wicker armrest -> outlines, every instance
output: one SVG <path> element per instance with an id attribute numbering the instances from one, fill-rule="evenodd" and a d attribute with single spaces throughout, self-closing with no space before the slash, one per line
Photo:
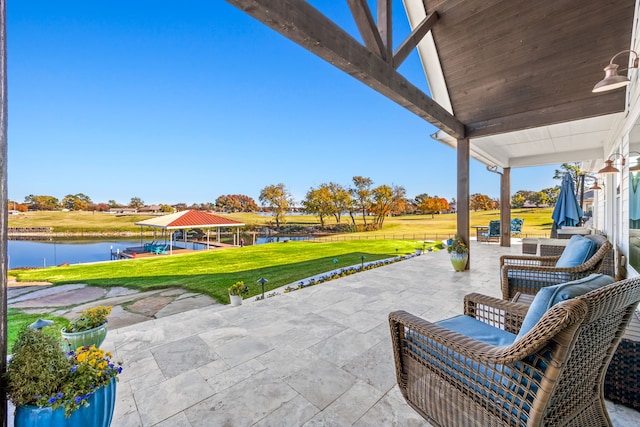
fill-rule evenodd
<path id="1" fill-rule="evenodd" d="M 420 347 L 426 351 L 431 347 L 437 352 L 447 355 L 447 349 L 455 352 L 459 355 L 475 360 L 487 363 L 507 363 L 519 360 L 521 355 L 515 356 L 504 350 L 513 347 L 496 347 L 473 339 L 430 322 L 404 311 L 396 311 L 389 314 L 389 320 L 395 347 L 396 339 L 398 343 L 406 341 L 406 329 L 410 330 L 413 337 L 420 337 Z"/>
<path id="2" fill-rule="evenodd" d="M 571 301 L 567 303 L 565 307 L 556 306 L 547 312 L 539 324 L 537 329 L 531 331 L 522 338 L 507 346 L 498 347 L 474 339 L 425 320 L 404 311 L 396 311 L 389 314 L 392 342 L 396 364 L 398 379 L 406 378 L 402 370 L 404 353 L 411 353 L 419 355 L 423 359 L 419 363 L 427 365 L 435 362 L 434 369 L 439 370 L 443 359 L 453 357 L 456 363 L 461 362 L 461 356 L 482 364 L 501 365 L 509 365 L 511 369 L 516 369 L 512 364 L 532 355 L 541 350 L 560 331 L 568 325 L 577 321 L 575 317 L 567 314 L 569 306 L 583 303 Z M 517 307 L 522 305 L 516 303 L 512 303 Z M 524 310 L 521 306 L 515 310 Z"/>
<path id="3" fill-rule="evenodd" d="M 500 267 L 507 265 L 537 266 L 555 266 L 556 263 L 560 256 L 539 256 L 517 255 L 504 255 L 500 257 Z"/>
<path id="4" fill-rule="evenodd" d="M 476 293 L 465 295 L 464 302 L 464 313 L 481 321 L 503 330 L 517 334 L 525 317 L 528 310 L 528 305 L 520 303 L 508 301 Z"/>
<path id="5" fill-rule="evenodd" d="M 452 351 L 459 355 L 481 363 L 500 364 L 511 364 L 539 351 L 562 330 L 570 325 L 580 321 L 587 309 L 584 302 L 573 299 L 557 305 L 548 310 L 535 328 L 511 345 L 498 347 L 482 342 L 450 330 L 404 311 L 396 311 L 389 314 L 389 319 L 394 350 L 396 359 L 401 357 L 400 353 L 405 349 L 410 339 L 419 339 L 420 343 L 412 343 L 415 348 L 411 351 L 425 352 L 429 353 L 430 348 L 446 357 Z M 510 315 L 520 315 L 527 310 L 527 306 L 522 304 L 510 302 L 488 297 L 484 300 L 480 294 L 470 294 L 468 300 L 492 302 L 507 309 L 511 307 Z"/>

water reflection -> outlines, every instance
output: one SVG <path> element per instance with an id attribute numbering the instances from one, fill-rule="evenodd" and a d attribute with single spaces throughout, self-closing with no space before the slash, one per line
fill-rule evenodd
<path id="1" fill-rule="evenodd" d="M 110 239 L 106 240 L 73 238 L 67 239 L 57 239 L 45 238 L 46 240 L 8 240 L 8 257 L 9 269 L 17 268 L 46 267 L 64 264 L 73 264 L 106 261 L 111 260 L 111 253 L 122 252 L 127 248 L 140 247 L 149 239 Z M 308 240 L 309 236 L 269 236 L 269 237 L 256 237 L 255 244 L 275 243 L 290 240 Z M 191 242 L 176 241 L 173 247 L 184 247 L 194 250 L 205 250 L 207 245 Z M 250 240 L 245 238 L 249 245 Z"/>

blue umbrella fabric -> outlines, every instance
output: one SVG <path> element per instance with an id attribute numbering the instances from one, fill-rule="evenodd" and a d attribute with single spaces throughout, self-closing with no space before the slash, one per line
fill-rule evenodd
<path id="1" fill-rule="evenodd" d="M 583 212 L 576 198 L 575 193 L 574 181 L 569 174 L 565 174 L 563 178 L 559 195 L 551 217 L 554 220 L 558 227 L 569 226 L 576 226 L 583 215 Z"/>

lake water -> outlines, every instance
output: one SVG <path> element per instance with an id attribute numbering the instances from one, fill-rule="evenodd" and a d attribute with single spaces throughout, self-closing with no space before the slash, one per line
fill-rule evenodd
<path id="1" fill-rule="evenodd" d="M 128 247 L 140 246 L 140 240 L 130 240 L 126 241 L 118 240 L 83 240 L 61 241 L 32 241 L 8 240 L 9 269 L 20 267 L 44 267 L 58 265 L 64 263 L 72 264 L 102 261 L 107 261 L 111 259 L 110 251 L 124 250 Z"/>
<path id="2" fill-rule="evenodd" d="M 71 264 L 107 261 L 111 260 L 111 252 L 123 251 L 129 247 L 141 247 L 140 239 L 117 240 L 76 239 L 74 240 L 42 241 L 8 240 L 8 253 L 9 269 L 23 267 L 46 267 L 67 263 Z M 260 237 L 256 239 L 256 244 L 277 242 L 279 238 L 271 237 Z M 289 240 L 305 240 L 309 237 L 280 237 L 278 241 Z M 195 250 L 204 249 L 204 245 L 188 244 L 187 248 Z M 185 245 L 181 242 L 177 242 L 181 246 Z M 148 242 L 147 238 L 142 242 Z"/>

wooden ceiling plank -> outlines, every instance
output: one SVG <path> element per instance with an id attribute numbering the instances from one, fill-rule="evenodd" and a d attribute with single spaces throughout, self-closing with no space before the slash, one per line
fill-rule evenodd
<path id="1" fill-rule="evenodd" d="M 464 125 L 456 118 L 401 75 L 388 63 L 374 55 L 346 32 L 306 2 L 302 0 L 226 0 L 231 4 L 308 50 L 369 86 L 450 135 L 457 138 L 464 137 Z"/>
<path id="2" fill-rule="evenodd" d="M 476 138 L 543 126 L 575 120 L 579 118 L 586 118 L 615 113 L 624 111 L 625 91 L 618 91 L 601 94 L 597 99 L 588 99 L 536 110 L 466 124 L 466 131 L 469 138 Z"/>
<path id="3" fill-rule="evenodd" d="M 458 119 L 474 128 L 479 123 L 536 110 L 547 111 L 558 106 L 595 101 L 591 92 L 593 85 L 604 76 L 602 69 L 614 53 L 628 47 L 631 36 L 634 8 L 632 2 L 616 2 L 605 8 L 596 0 L 583 0 L 578 8 L 572 3 L 543 0 L 533 3 L 526 0 L 488 0 L 484 2 L 461 2 L 454 0 L 424 0 L 428 9 L 437 8 L 440 19 L 432 31 L 452 105 Z M 603 115 L 612 108 L 606 106 L 602 110 Z M 590 109 L 591 115 L 599 109 L 595 106 Z M 576 110 L 574 119 L 579 119 L 580 110 Z M 618 108 L 623 108 L 625 100 L 621 100 Z M 615 33 L 606 29 L 616 28 Z"/>
<path id="4" fill-rule="evenodd" d="M 436 11 L 424 17 L 426 18 L 419 24 L 416 27 L 397 49 L 393 56 L 393 67 L 397 69 L 401 65 L 411 52 L 431 29 L 438 20 L 438 15 Z"/>
<path id="5" fill-rule="evenodd" d="M 385 60 L 388 58 L 385 45 L 379 32 L 370 9 L 366 0 L 347 0 L 350 9 L 365 45 L 369 50 L 380 57 Z"/>

